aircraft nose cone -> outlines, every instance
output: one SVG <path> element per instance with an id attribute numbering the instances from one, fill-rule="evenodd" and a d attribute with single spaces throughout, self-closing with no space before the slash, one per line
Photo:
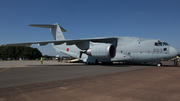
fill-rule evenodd
<path id="1" fill-rule="evenodd" d="M 178 55 L 179 55 L 179 53 L 175 48 L 171 47 L 170 48 L 170 52 L 169 50 L 170 54 L 170 55 L 172 58 Z"/>

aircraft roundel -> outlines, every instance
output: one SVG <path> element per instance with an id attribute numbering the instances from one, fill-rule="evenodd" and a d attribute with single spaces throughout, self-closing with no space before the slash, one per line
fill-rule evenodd
<path id="1" fill-rule="evenodd" d="M 67 48 L 66 50 L 68 53 L 69 49 L 69 48 Z"/>

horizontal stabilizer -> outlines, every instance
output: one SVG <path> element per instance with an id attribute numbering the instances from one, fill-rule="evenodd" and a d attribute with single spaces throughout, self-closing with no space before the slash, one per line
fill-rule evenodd
<path id="1" fill-rule="evenodd" d="M 55 25 L 42 25 L 36 24 L 32 24 L 28 26 L 38 27 L 47 28 L 53 28 L 57 26 Z M 62 32 L 66 32 L 66 30 L 60 26 L 60 27 L 62 31 Z"/>

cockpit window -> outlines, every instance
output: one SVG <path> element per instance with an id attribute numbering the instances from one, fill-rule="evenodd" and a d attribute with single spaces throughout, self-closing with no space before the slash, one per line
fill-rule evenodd
<path id="1" fill-rule="evenodd" d="M 158 46 L 162 46 L 162 42 L 161 44 L 159 41 Z"/>
<path id="2" fill-rule="evenodd" d="M 168 46 L 169 46 L 169 44 L 165 42 L 163 42 L 163 45 Z"/>
<path id="3" fill-rule="evenodd" d="M 158 46 L 158 43 L 155 43 L 155 46 Z"/>
<path id="4" fill-rule="evenodd" d="M 157 42 L 156 41 L 155 46 L 169 46 L 169 44 L 165 42 Z"/>

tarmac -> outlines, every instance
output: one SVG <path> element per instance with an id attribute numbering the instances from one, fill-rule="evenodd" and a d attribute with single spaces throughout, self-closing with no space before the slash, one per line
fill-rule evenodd
<path id="1" fill-rule="evenodd" d="M 0 63 L 0 101 L 37 101 L 73 101 L 122 101 L 180 101 L 180 66 L 173 66 L 173 62 L 163 62 L 164 65 L 161 67 L 157 67 L 154 65 L 129 65 L 125 64 L 103 65 L 86 65 L 82 63 L 59 63 L 56 61 L 44 61 L 44 65 L 40 65 L 40 61 L 4 61 Z M 28 83 L 22 83 L 26 81 Z M 15 83 L 13 84 L 8 84 L 9 83 Z M 1 83 L 4 82 L 4 84 Z M 3 86 L 7 85 L 9 86 Z"/>

